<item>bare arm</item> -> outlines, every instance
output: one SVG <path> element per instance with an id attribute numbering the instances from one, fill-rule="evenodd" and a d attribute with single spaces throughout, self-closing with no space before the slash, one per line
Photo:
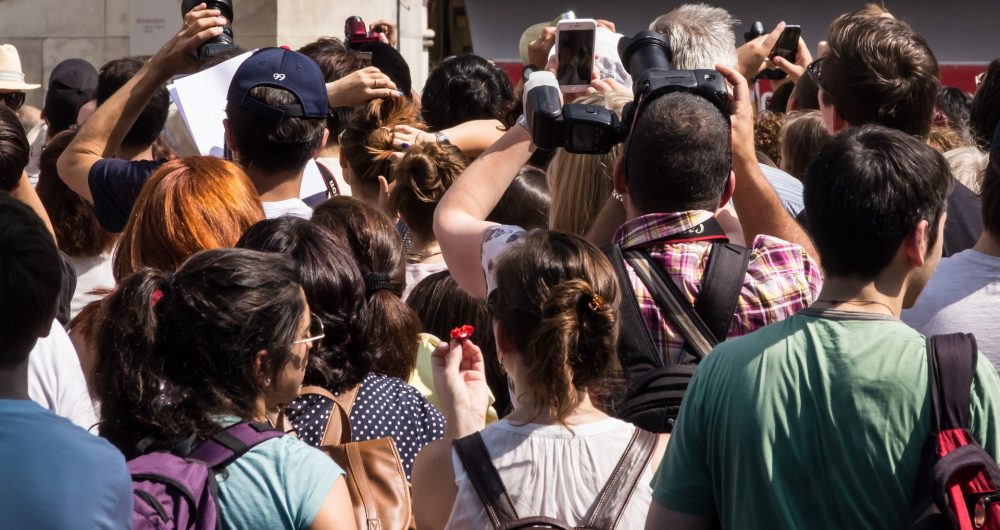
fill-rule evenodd
<path id="1" fill-rule="evenodd" d="M 12 197 L 27 205 L 39 216 L 54 239 L 58 243 L 54 229 L 48 214 L 34 188 L 29 181 L 26 173 L 22 172 L 18 185 L 11 193 Z"/>
<path id="2" fill-rule="evenodd" d="M 752 105 L 746 80 L 735 70 L 720 65 L 716 67 L 733 86 L 732 136 L 733 166 L 735 177 L 734 205 L 742 227 L 745 240 L 751 246 L 757 235 L 766 234 L 802 246 L 811 257 L 819 258 L 811 241 L 798 223 L 787 213 L 773 188 L 763 175 L 756 159 L 754 144 Z"/>
<path id="3" fill-rule="evenodd" d="M 204 42 L 220 34 L 226 22 L 219 11 L 205 9 L 205 4 L 201 4 L 185 16 L 185 26 L 146 63 L 134 77 L 100 106 L 81 128 L 73 141 L 59 158 L 57 167 L 59 175 L 69 188 L 92 204 L 93 200 L 89 185 L 90 170 L 99 160 L 112 156 L 157 89 L 174 75 L 197 70 L 198 65 L 192 54 Z"/>
<path id="4" fill-rule="evenodd" d="M 335 481 L 334 485 L 330 490 L 319 512 L 309 528 L 311 530 L 357 530 L 357 525 L 354 510 L 346 482 L 346 479 L 342 476 Z"/>
<path id="5" fill-rule="evenodd" d="M 415 459 L 412 475 L 412 497 L 413 511 L 418 528 L 422 530 L 439 530 L 445 528 L 457 495 L 457 489 L 451 455 L 451 440 L 437 440 L 424 447 Z"/>
<path id="6" fill-rule="evenodd" d="M 472 120 L 440 131 L 449 141 L 453 145 L 469 158 L 476 158 L 500 139 L 505 133 L 503 124 L 497 120 Z M 398 150 L 404 150 L 404 144 L 409 145 L 428 142 L 438 142 L 435 133 L 423 131 L 408 125 L 397 125 L 393 132 L 393 147 Z"/>
<path id="7" fill-rule="evenodd" d="M 486 294 L 486 282 L 480 261 L 483 232 L 496 224 L 485 221 L 521 168 L 528 160 L 532 152 L 531 138 L 527 130 L 520 126 L 515 126 L 505 133 L 498 141 L 471 164 L 445 194 L 435 211 L 434 222 L 434 231 L 449 269 L 458 284 L 472 296 L 484 298 Z"/>
<path id="8" fill-rule="evenodd" d="M 665 529 L 678 530 L 709 530 L 715 527 L 714 522 L 711 518 L 694 516 L 671 510 L 663 506 L 654 499 L 650 505 L 650 510 L 648 514 L 645 529 L 648 530 L 661 530 Z"/>

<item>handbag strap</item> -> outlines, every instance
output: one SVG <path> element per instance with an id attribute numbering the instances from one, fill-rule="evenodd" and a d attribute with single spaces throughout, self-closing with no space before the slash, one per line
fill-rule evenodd
<path id="1" fill-rule="evenodd" d="M 352 431 L 350 423 L 350 412 L 360 388 L 360 384 L 350 389 L 335 395 L 322 387 L 313 385 L 302 387 L 299 395 L 316 394 L 332 401 L 332 406 L 329 418 L 325 427 L 321 446 L 335 446 L 351 442 L 352 438 Z"/>
<path id="2" fill-rule="evenodd" d="M 487 450 L 480 433 L 477 432 L 471 435 L 454 440 L 453 445 L 460 459 L 469 479 L 477 493 L 494 528 L 499 530 L 504 524 L 516 521 L 518 517 L 513 503 L 508 494 Z"/>
<path id="3" fill-rule="evenodd" d="M 616 527 L 625 511 L 629 501 L 650 461 L 658 440 L 657 435 L 637 427 L 634 433 L 611 476 L 600 493 L 596 502 L 593 507 L 592 514 L 585 528 L 592 529 L 610 530 Z"/>

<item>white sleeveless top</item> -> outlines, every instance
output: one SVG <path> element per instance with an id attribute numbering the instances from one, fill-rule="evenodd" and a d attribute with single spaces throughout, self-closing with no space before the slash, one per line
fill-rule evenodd
<path id="1" fill-rule="evenodd" d="M 520 517 L 537 516 L 551 517 L 576 526 L 583 525 L 590 514 L 590 509 L 616 466 L 635 431 L 634 425 L 613 418 L 572 427 L 572 431 L 560 425 L 514 424 L 501 420 L 485 428 L 481 434 L 493 462 Z M 491 528 L 486 512 L 454 449 L 452 457 L 458 491 L 447 529 Z M 651 482 L 654 471 L 647 466 L 617 527 L 621 529 L 643 528 L 651 500 Z"/>

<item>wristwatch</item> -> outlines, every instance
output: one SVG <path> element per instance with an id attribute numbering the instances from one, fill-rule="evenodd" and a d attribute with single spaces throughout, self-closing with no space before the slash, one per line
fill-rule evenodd
<path id="1" fill-rule="evenodd" d="M 435 135 L 436 141 L 437 143 L 442 144 L 446 144 L 450 145 L 451 143 L 447 136 L 443 133 L 439 131 L 432 133 Z"/>

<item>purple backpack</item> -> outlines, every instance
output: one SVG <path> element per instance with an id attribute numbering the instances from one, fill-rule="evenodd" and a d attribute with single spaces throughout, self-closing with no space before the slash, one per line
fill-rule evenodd
<path id="1" fill-rule="evenodd" d="M 216 530 L 219 526 L 216 483 L 214 475 L 258 444 L 285 434 L 265 424 L 241 422 L 216 433 L 193 449 L 186 458 L 170 452 L 152 452 L 128 461 L 128 467 L 132 477 L 134 497 L 133 529 L 138 530 Z"/>

